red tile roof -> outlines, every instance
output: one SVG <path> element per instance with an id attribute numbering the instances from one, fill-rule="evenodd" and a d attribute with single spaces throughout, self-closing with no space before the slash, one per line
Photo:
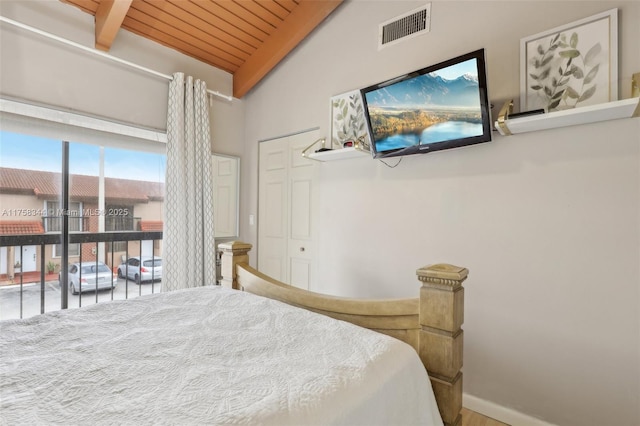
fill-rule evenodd
<path id="1" fill-rule="evenodd" d="M 34 195 L 41 199 L 57 199 L 61 191 L 61 173 L 11 168 L 0 168 L 0 193 L 13 194 Z M 164 197 L 164 183 L 112 178 L 106 177 L 105 182 L 105 196 L 108 201 L 114 203 L 146 203 L 150 201 L 162 201 Z M 70 199 L 74 201 L 97 201 L 99 180 L 97 176 L 75 175 L 70 175 Z"/>
<path id="2" fill-rule="evenodd" d="M 21 235 L 40 234 L 44 234 L 44 227 L 40 221 L 0 221 L 0 235 Z"/>
<path id="3" fill-rule="evenodd" d="M 148 232 L 163 231 L 163 221 L 142 221 L 142 220 L 139 222 L 140 230 L 144 232 Z"/>

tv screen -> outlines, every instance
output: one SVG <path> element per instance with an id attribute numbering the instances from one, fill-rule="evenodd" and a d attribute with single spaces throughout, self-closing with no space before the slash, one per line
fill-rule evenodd
<path id="1" fill-rule="evenodd" d="M 430 152 L 491 141 L 491 123 L 486 80 L 484 49 L 475 51 L 363 89 L 361 91 L 370 138 L 373 158 L 379 158 Z"/>

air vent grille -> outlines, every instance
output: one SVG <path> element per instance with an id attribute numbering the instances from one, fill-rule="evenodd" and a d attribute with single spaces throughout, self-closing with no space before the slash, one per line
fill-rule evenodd
<path id="1" fill-rule="evenodd" d="M 380 24 L 379 29 L 379 48 L 381 48 L 404 39 L 422 34 L 430 31 L 430 11 L 431 3 L 424 6 L 387 21 Z"/>

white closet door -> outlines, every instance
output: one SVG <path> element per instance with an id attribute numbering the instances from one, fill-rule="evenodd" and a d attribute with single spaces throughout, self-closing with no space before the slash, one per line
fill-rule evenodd
<path id="1" fill-rule="evenodd" d="M 314 195 L 316 192 L 314 186 L 317 181 L 318 162 L 302 157 L 302 151 L 312 142 L 317 139 L 317 135 L 312 136 L 307 133 L 291 136 L 289 147 L 290 157 L 289 180 L 289 207 L 290 211 L 288 249 L 289 284 L 306 289 L 312 288 L 312 283 L 315 272 L 315 251 L 313 225 L 315 212 L 318 211 Z"/>
<path id="2" fill-rule="evenodd" d="M 312 288 L 316 272 L 314 223 L 317 210 L 316 192 L 314 186 L 317 181 L 318 163 L 302 157 L 302 150 L 318 138 L 318 130 L 272 140 L 260 144 L 259 182 L 258 261 L 259 269 L 266 274 L 286 283 L 305 289 Z"/>
<path id="3" fill-rule="evenodd" d="M 288 193 L 287 188 L 288 140 L 279 139 L 267 142 L 260 143 L 259 178 L 258 251 L 258 268 L 264 273 L 280 281 L 288 282 L 286 262 L 287 250 L 287 229 L 288 221 L 287 217 Z"/>

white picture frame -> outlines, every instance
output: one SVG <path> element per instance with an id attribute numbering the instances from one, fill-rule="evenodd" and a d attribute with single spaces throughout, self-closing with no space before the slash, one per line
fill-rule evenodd
<path id="1" fill-rule="evenodd" d="M 543 109 L 548 112 L 568 109 L 618 100 L 618 9 L 614 8 L 586 18 L 521 39 L 520 46 L 520 111 Z"/>

